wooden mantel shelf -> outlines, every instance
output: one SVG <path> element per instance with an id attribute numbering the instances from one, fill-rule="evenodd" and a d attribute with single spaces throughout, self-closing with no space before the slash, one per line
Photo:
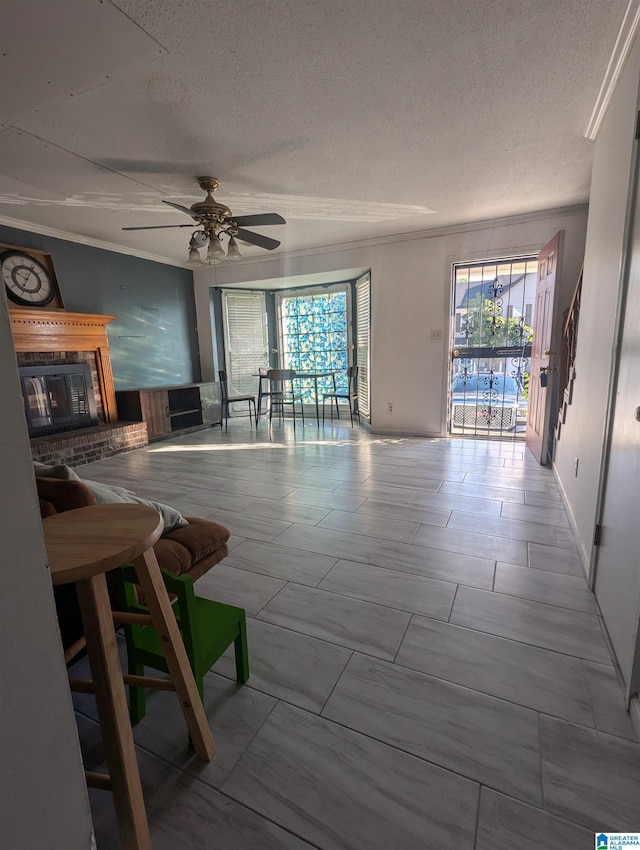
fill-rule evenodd
<path id="1" fill-rule="evenodd" d="M 15 348 L 17 352 L 49 351 L 63 351 L 67 350 L 80 351 L 94 350 L 98 346 L 108 348 L 106 326 L 117 316 L 70 312 L 62 310 L 46 310 L 33 308 L 10 309 L 10 314 Z M 41 340 L 40 347 L 34 345 L 35 340 Z"/>
<path id="2" fill-rule="evenodd" d="M 106 326 L 117 317 L 112 315 L 79 313 L 56 309 L 26 308 L 9 309 L 15 349 L 16 353 L 69 351 L 78 352 L 91 351 L 95 353 L 100 390 L 106 422 L 110 423 L 118 420 L 109 346 Z"/>

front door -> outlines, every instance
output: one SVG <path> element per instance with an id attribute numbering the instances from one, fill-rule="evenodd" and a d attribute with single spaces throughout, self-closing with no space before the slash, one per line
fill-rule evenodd
<path id="1" fill-rule="evenodd" d="M 559 231 L 540 252 L 538 256 L 538 277 L 536 293 L 534 318 L 535 328 L 532 345 L 528 411 L 526 434 L 526 444 L 537 460 L 543 465 L 550 464 L 552 457 L 551 426 L 554 404 L 554 393 L 557 383 L 557 370 L 560 358 L 552 348 L 554 321 L 554 299 L 556 282 L 560 272 L 564 231 Z"/>
<path id="2" fill-rule="evenodd" d="M 604 483 L 604 499 L 601 517 L 601 540 L 597 553 L 595 591 L 620 667 L 628 697 L 639 690 L 640 684 L 640 527 L 638 505 L 638 494 L 640 487 L 640 203 L 636 197 L 630 245 L 626 295 L 621 304 L 621 332 L 615 389 L 612 399 L 612 417 L 607 467 Z"/>
<path id="3" fill-rule="evenodd" d="M 451 360 L 449 423 L 449 433 L 471 436 L 500 437 L 524 439 L 532 332 L 531 326 L 537 279 L 537 257 L 520 257 L 468 264 L 456 264 L 453 270 Z"/>

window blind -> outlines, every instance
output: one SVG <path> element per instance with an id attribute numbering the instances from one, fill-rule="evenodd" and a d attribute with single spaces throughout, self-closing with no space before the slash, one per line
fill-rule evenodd
<path id="1" fill-rule="evenodd" d="M 268 341 L 266 309 L 264 292 L 243 292 L 223 291 L 222 296 L 224 323 L 225 356 L 229 395 L 250 394 L 257 394 L 258 382 L 256 374 L 260 367 L 268 367 Z"/>
<path id="2" fill-rule="evenodd" d="M 358 371 L 357 388 L 359 409 L 361 416 L 370 421 L 370 275 L 366 274 L 356 281 L 356 346 Z"/>

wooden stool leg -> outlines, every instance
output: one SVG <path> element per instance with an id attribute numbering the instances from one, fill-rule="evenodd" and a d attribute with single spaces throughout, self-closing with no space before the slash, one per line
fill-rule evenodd
<path id="1" fill-rule="evenodd" d="M 210 761 L 215 751 L 215 747 L 207 719 L 175 617 L 153 549 L 149 549 L 134 561 L 137 577 L 153 622 L 162 644 L 169 673 L 174 685 L 196 753 L 203 760 Z"/>
<path id="2" fill-rule="evenodd" d="M 76 587 L 83 620 L 87 648 L 93 679 L 101 730 L 110 777 L 110 783 L 123 840 L 126 850 L 151 850 L 151 843 L 135 751 L 105 575 L 103 573 L 89 579 L 77 582 Z"/>

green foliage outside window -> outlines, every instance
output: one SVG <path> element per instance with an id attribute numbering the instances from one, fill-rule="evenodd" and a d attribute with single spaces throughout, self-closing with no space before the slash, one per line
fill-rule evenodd
<path id="1" fill-rule="evenodd" d="M 465 344 L 471 346 L 494 347 L 520 347 L 530 344 L 533 338 L 533 329 L 525 324 L 522 318 L 515 317 L 507 318 L 501 313 L 497 304 L 490 299 L 477 294 L 467 305 L 466 313 L 462 315 L 461 329 L 465 336 Z"/>

